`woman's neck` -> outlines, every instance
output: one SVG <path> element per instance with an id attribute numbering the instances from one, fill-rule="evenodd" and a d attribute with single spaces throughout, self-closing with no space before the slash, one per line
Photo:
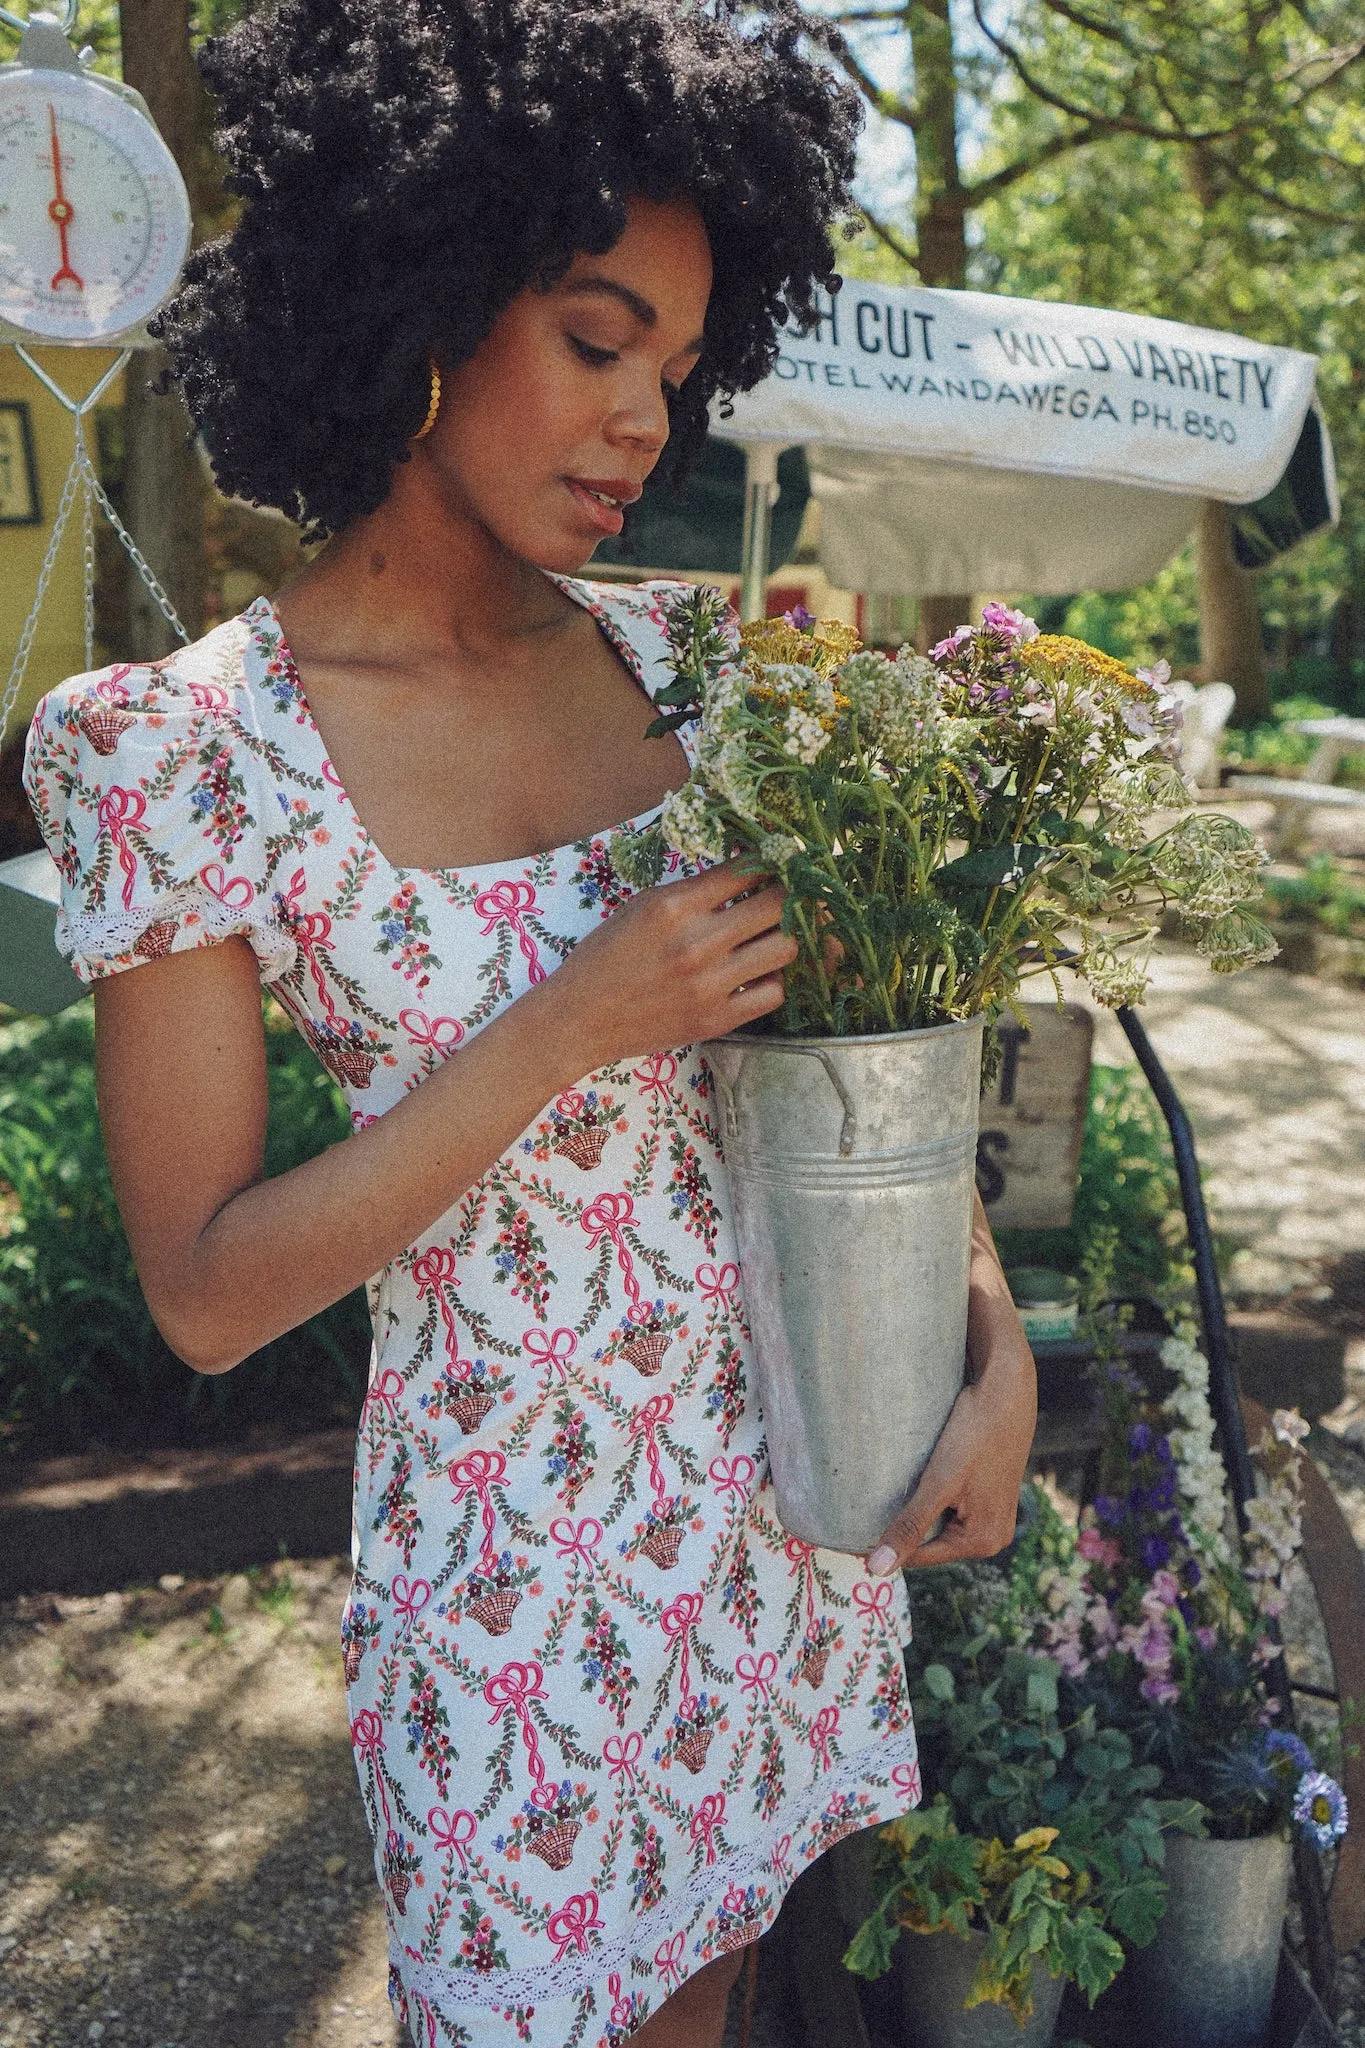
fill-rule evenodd
<path id="1" fill-rule="evenodd" d="M 386 503 L 328 541 L 321 553 L 283 587 L 279 597 L 290 643 L 302 660 L 369 661 L 400 666 L 433 655 L 481 660 L 500 648 L 532 638 L 563 618 L 565 600 L 542 570 L 510 552 L 445 489 L 434 466 L 419 459 L 398 466 Z"/>

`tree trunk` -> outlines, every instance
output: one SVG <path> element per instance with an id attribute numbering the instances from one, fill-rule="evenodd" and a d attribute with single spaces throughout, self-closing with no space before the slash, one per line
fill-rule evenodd
<path id="1" fill-rule="evenodd" d="M 1248 726 L 1268 717 L 1270 708 L 1260 619 L 1253 576 L 1236 562 L 1233 552 L 1231 525 L 1227 509 L 1220 501 L 1204 501 L 1197 530 L 1197 569 L 1202 671 L 1204 679 L 1229 682 L 1235 691 L 1238 721 Z"/>
<path id="2" fill-rule="evenodd" d="M 923 596 L 919 603 L 919 620 L 916 640 L 919 651 L 927 653 L 938 642 L 952 634 L 959 625 L 973 622 L 973 602 L 970 595 L 950 595 Z"/>
<path id="3" fill-rule="evenodd" d="M 956 122 L 957 78 L 949 0 L 917 0 L 907 11 L 914 70 L 918 271 L 924 285 L 960 288 L 966 283 L 967 248 L 965 233 L 966 193 L 961 183 Z M 971 598 L 969 593 L 946 593 L 921 598 L 918 643 L 926 650 L 971 617 Z"/>
<path id="4" fill-rule="evenodd" d="M 167 365 L 162 350 L 138 350 L 127 373 L 124 412 L 124 487 L 127 523 L 192 638 L 203 630 L 205 573 L 204 506 L 207 484 L 192 444 L 193 426 L 177 392 L 163 396 L 149 388 Z M 143 95 L 185 179 L 197 224 L 222 206 L 222 190 L 212 151 L 209 102 L 191 57 L 188 0 L 120 0 L 123 78 Z M 130 561 L 127 568 L 130 630 L 127 652 L 133 659 L 153 659 L 174 649 L 178 641 Z"/>

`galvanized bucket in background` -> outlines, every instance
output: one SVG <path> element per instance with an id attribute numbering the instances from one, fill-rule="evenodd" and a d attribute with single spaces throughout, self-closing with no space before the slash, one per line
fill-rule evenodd
<path id="1" fill-rule="evenodd" d="M 857 1553 L 873 1546 L 921 1474 L 964 1381 L 969 1260 L 983 1021 L 979 1018 L 919 1031 L 849 1038 L 765 1038 L 736 1033 L 703 1046 L 717 1083 L 723 1146 L 731 1184 L 743 1281 L 779 1517 L 790 1533 L 819 1546 Z"/>

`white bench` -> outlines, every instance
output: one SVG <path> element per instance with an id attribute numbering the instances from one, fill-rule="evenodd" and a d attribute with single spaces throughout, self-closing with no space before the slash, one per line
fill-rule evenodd
<path id="1" fill-rule="evenodd" d="M 1309 812 L 1317 807 L 1365 812 L 1365 791 L 1337 786 L 1329 783 L 1294 780 L 1270 776 L 1237 774 L 1230 786 L 1236 793 L 1264 797 L 1273 804 L 1273 820 L 1267 836 L 1272 853 L 1283 856 L 1296 850 L 1306 834 Z"/>

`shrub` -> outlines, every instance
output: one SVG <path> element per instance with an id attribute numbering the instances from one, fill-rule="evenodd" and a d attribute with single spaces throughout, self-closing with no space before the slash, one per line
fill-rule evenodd
<path id="1" fill-rule="evenodd" d="M 286 1421 L 316 1426 L 353 1417 L 363 1392 L 370 1328 L 362 1291 L 357 1291 L 220 1377 L 197 1376 L 171 1353 L 157 1331 L 143 1298 L 111 1186 L 97 1115 L 93 1059 L 93 1004 L 88 1000 L 54 1018 L 14 1020 L 0 1028 L 0 1448 L 36 1455 L 80 1450 L 95 1442 L 116 1445 L 193 1441 Z M 266 1006 L 270 1114 L 266 1169 L 271 1176 L 318 1153 L 348 1134 L 348 1116 L 333 1083 L 273 1005 Z"/>

